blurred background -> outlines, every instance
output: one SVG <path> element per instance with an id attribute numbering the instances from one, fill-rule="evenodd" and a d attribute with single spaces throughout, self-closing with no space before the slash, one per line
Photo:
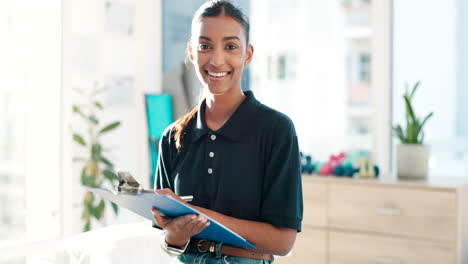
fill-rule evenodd
<path id="1" fill-rule="evenodd" d="M 189 39 L 192 15 L 204 0 L 50 0 L 46 1 L 0 0 L 0 248 L 6 249 L 30 242 L 62 237 L 83 232 L 83 180 L 81 159 L 97 153 L 111 163 L 102 162 L 101 166 L 117 171 L 130 171 L 145 188 L 151 188 L 158 137 L 164 127 L 198 104 L 200 85 L 186 56 L 186 46 Z M 251 19 L 251 42 L 255 49 L 253 62 L 245 71 L 242 83 L 243 90 L 252 90 L 260 101 L 287 114 L 295 123 L 301 152 L 312 155 L 313 159 L 326 161 L 331 154 L 344 152 L 370 156 L 381 169 L 382 177 L 392 177 L 394 170 L 394 148 L 396 141 L 391 132 L 391 126 L 404 120 L 403 94 L 406 83 L 422 82 L 413 102 L 420 116 L 434 110 L 434 117 L 427 123 L 425 138 L 427 144 L 431 146 L 430 175 L 436 177 L 468 177 L 468 30 L 468 2 L 461 0 L 332 0 L 237 0 Z M 102 222 L 93 223 L 92 227 L 137 221 L 141 218 L 122 209 L 116 217 L 111 206 L 105 206 Z M 120 125 L 97 136 L 100 150 L 90 149 L 92 131 L 98 131 L 118 120 Z M 22 257 L 7 263 L 26 263 L 26 258 Z M 74 134 L 78 135 L 88 144 L 81 146 Z M 153 128 L 148 121 L 153 119 L 157 124 Z"/>

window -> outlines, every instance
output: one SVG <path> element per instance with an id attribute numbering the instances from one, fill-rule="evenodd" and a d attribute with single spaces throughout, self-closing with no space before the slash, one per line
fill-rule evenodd
<path id="1" fill-rule="evenodd" d="M 373 53 L 371 44 L 373 37 L 370 16 L 372 5 L 370 1 L 305 1 L 297 0 L 275 5 L 268 1 L 251 1 L 251 38 L 256 51 L 252 64 L 252 75 L 251 88 L 261 100 L 291 117 L 296 126 L 301 150 L 312 155 L 314 160 L 327 161 L 330 155 L 342 151 L 346 152 L 371 153 L 373 149 L 372 120 L 373 116 L 371 92 L 372 62 Z M 277 78 L 272 78 L 272 72 L 275 68 L 279 69 Z M 371 22 L 380 23 L 379 19 Z"/>
<path id="2" fill-rule="evenodd" d="M 402 97 L 406 81 L 411 85 L 418 81 L 422 82 L 414 98 L 414 106 L 416 114 L 422 117 L 433 111 L 435 115 L 427 123 L 424 129 L 425 133 L 425 143 L 429 145 L 431 149 L 429 175 L 434 176 L 468 176 L 468 108 L 466 102 L 468 102 L 468 53 L 466 49 L 468 45 L 468 34 L 466 29 L 468 25 L 468 5 L 466 1 L 460 0 L 438 1 L 399 1 L 394 1 L 394 35 L 393 48 L 394 52 L 393 79 L 393 124 L 404 122 L 404 105 Z M 393 143 L 398 144 L 396 138 Z"/>
<path id="3" fill-rule="evenodd" d="M 277 78 L 278 80 L 282 80 L 286 79 L 286 59 L 285 55 L 279 55 L 278 57 L 278 61 Z"/>
<path id="4" fill-rule="evenodd" d="M 370 54 L 361 54 L 360 57 L 360 63 L 359 74 L 360 78 L 359 79 L 360 81 L 365 83 L 370 84 L 370 60 Z"/>

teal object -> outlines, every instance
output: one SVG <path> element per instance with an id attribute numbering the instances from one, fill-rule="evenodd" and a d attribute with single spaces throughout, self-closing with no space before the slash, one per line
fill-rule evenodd
<path id="1" fill-rule="evenodd" d="M 147 118 L 148 131 L 149 139 L 149 143 L 151 162 L 151 168 L 150 183 L 151 187 L 154 187 L 155 174 L 157 165 L 158 153 L 159 141 L 163 132 L 169 125 L 173 123 L 173 116 L 172 97 L 168 94 L 145 94 L 145 98 Z"/>
<path id="2" fill-rule="evenodd" d="M 315 169 L 314 170 L 318 176 L 319 174 L 320 176 L 320 172 L 321 168 L 326 164 L 324 162 L 320 162 L 318 161 L 313 164 Z"/>

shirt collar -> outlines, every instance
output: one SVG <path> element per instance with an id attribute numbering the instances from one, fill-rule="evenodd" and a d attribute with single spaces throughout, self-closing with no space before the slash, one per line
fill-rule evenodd
<path id="1" fill-rule="evenodd" d="M 241 141 L 242 138 L 255 123 L 255 113 L 260 102 L 255 99 L 252 91 L 246 91 L 243 93 L 247 96 L 231 116 L 221 128 L 216 131 L 212 131 L 206 124 L 204 116 L 206 105 L 206 98 L 199 106 L 195 123 L 192 129 L 192 143 L 208 133 L 213 133 L 217 135 L 220 135 L 234 141 Z"/>

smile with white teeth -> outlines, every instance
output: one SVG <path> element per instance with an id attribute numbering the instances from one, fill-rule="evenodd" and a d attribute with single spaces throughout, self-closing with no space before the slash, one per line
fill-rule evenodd
<path id="1" fill-rule="evenodd" d="M 228 72 L 221 72 L 217 73 L 215 72 L 207 71 L 210 76 L 217 77 L 222 77 L 228 74 Z"/>

